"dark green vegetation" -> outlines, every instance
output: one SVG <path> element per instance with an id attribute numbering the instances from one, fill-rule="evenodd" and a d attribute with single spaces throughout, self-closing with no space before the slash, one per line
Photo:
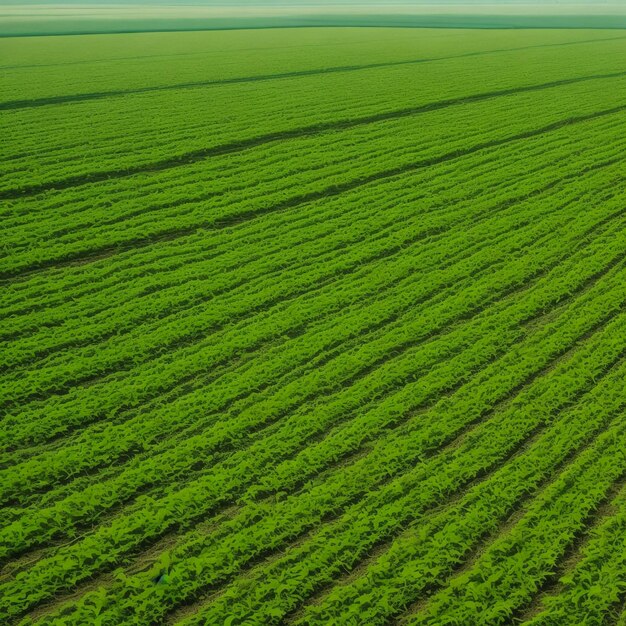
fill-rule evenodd
<path id="1" fill-rule="evenodd" d="M 15 36 L 119 33 L 312 27 L 390 27 L 511 29 L 526 28 L 609 29 L 626 28 L 626 10 L 623 0 L 463 0 L 397 0 L 390 2 L 380 0 L 228 0 L 117 0 L 104 3 L 100 0 L 0 0 L 0 37 Z"/>
<path id="2" fill-rule="evenodd" d="M 607 29 L 626 29 L 626 17 L 623 13 L 615 15 L 549 15 L 541 17 L 518 15 L 502 15 L 498 16 L 437 14 L 407 16 L 391 14 L 372 16 L 344 14 L 284 17 L 231 17 L 189 18 L 153 17 L 116 18 L 106 17 L 73 19 L 68 21 L 40 18 L 29 16 L 22 19 L 4 19 L 0 8 L 0 37 L 19 37 L 97 34 L 108 33 L 130 33 L 283 28 L 338 27 L 374 27 L 401 28 L 409 26 L 414 28 L 477 29 Z"/>
<path id="3" fill-rule="evenodd" d="M 623 625 L 626 577 L 626 33 L 615 32 L 351 30 L 336 29 L 2 40 L 2 170 L 1 433 L 0 623 L 75 625 L 462 624 Z"/>

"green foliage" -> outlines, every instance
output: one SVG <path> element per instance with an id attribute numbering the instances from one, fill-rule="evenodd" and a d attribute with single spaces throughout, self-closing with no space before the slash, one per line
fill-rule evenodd
<path id="1" fill-rule="evenodd" d="M 11 125 L 3 146 L 0 335 L 0 503 L 0 622 L 58 626 L 180 624 L 449 624 L 601 625 L 618 619 L 625 599 L 626 450 L 626 197 L 624 159 L 626 73 L 623 34 L 582 32 L 312 31 L 206 33 L 103 36 L 99 53 L 72 40 L 0 41 L 0 50 L 16 50 L 0 92 L 0 113 Z"/>

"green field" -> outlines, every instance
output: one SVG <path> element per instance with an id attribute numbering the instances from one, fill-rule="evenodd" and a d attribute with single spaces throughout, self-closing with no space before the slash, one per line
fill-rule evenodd
<path id="1" fill-rule="evenodd" d="M 626 30 L 457 30 L 312 28 L 270 30 L 14 38 L 0 39 L 1 282 L 0 625 L 362 626 L 626 625 Z"/>

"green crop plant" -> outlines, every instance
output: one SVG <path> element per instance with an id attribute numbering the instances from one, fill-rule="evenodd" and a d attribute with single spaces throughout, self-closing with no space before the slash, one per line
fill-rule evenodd
<path id="1" fill-rule="evenodd" d="M 284 29 L 0 38 L 1 173 L 0 348 L 0 624 L 37 626 L 192 626 L 433 625 L 624 626 L 626 620 L 626 34 L 617 30 Z"/>

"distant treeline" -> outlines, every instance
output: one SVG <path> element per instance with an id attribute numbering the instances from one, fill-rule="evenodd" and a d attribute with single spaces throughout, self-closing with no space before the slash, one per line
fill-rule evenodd
<path id="1" fill-rule="evenodd" d="M 135 19 L 124 17 L 118 19 L 90 17 L 67 20 L 33 17 L 0 21 L 0 36 L 24 36 L 164 31 L 219 30 L 240 29 L 328 26 L 355 27 L 390 27 L 511 29 L 530 28 L 592 28 L 605 29 L 626 28 L 626 15 L 554 15 L 550 16 L 512 15 L 396 15 L 307 15 L 284 17 L 183 18 L 174 19 L 162 17 Z"/>

